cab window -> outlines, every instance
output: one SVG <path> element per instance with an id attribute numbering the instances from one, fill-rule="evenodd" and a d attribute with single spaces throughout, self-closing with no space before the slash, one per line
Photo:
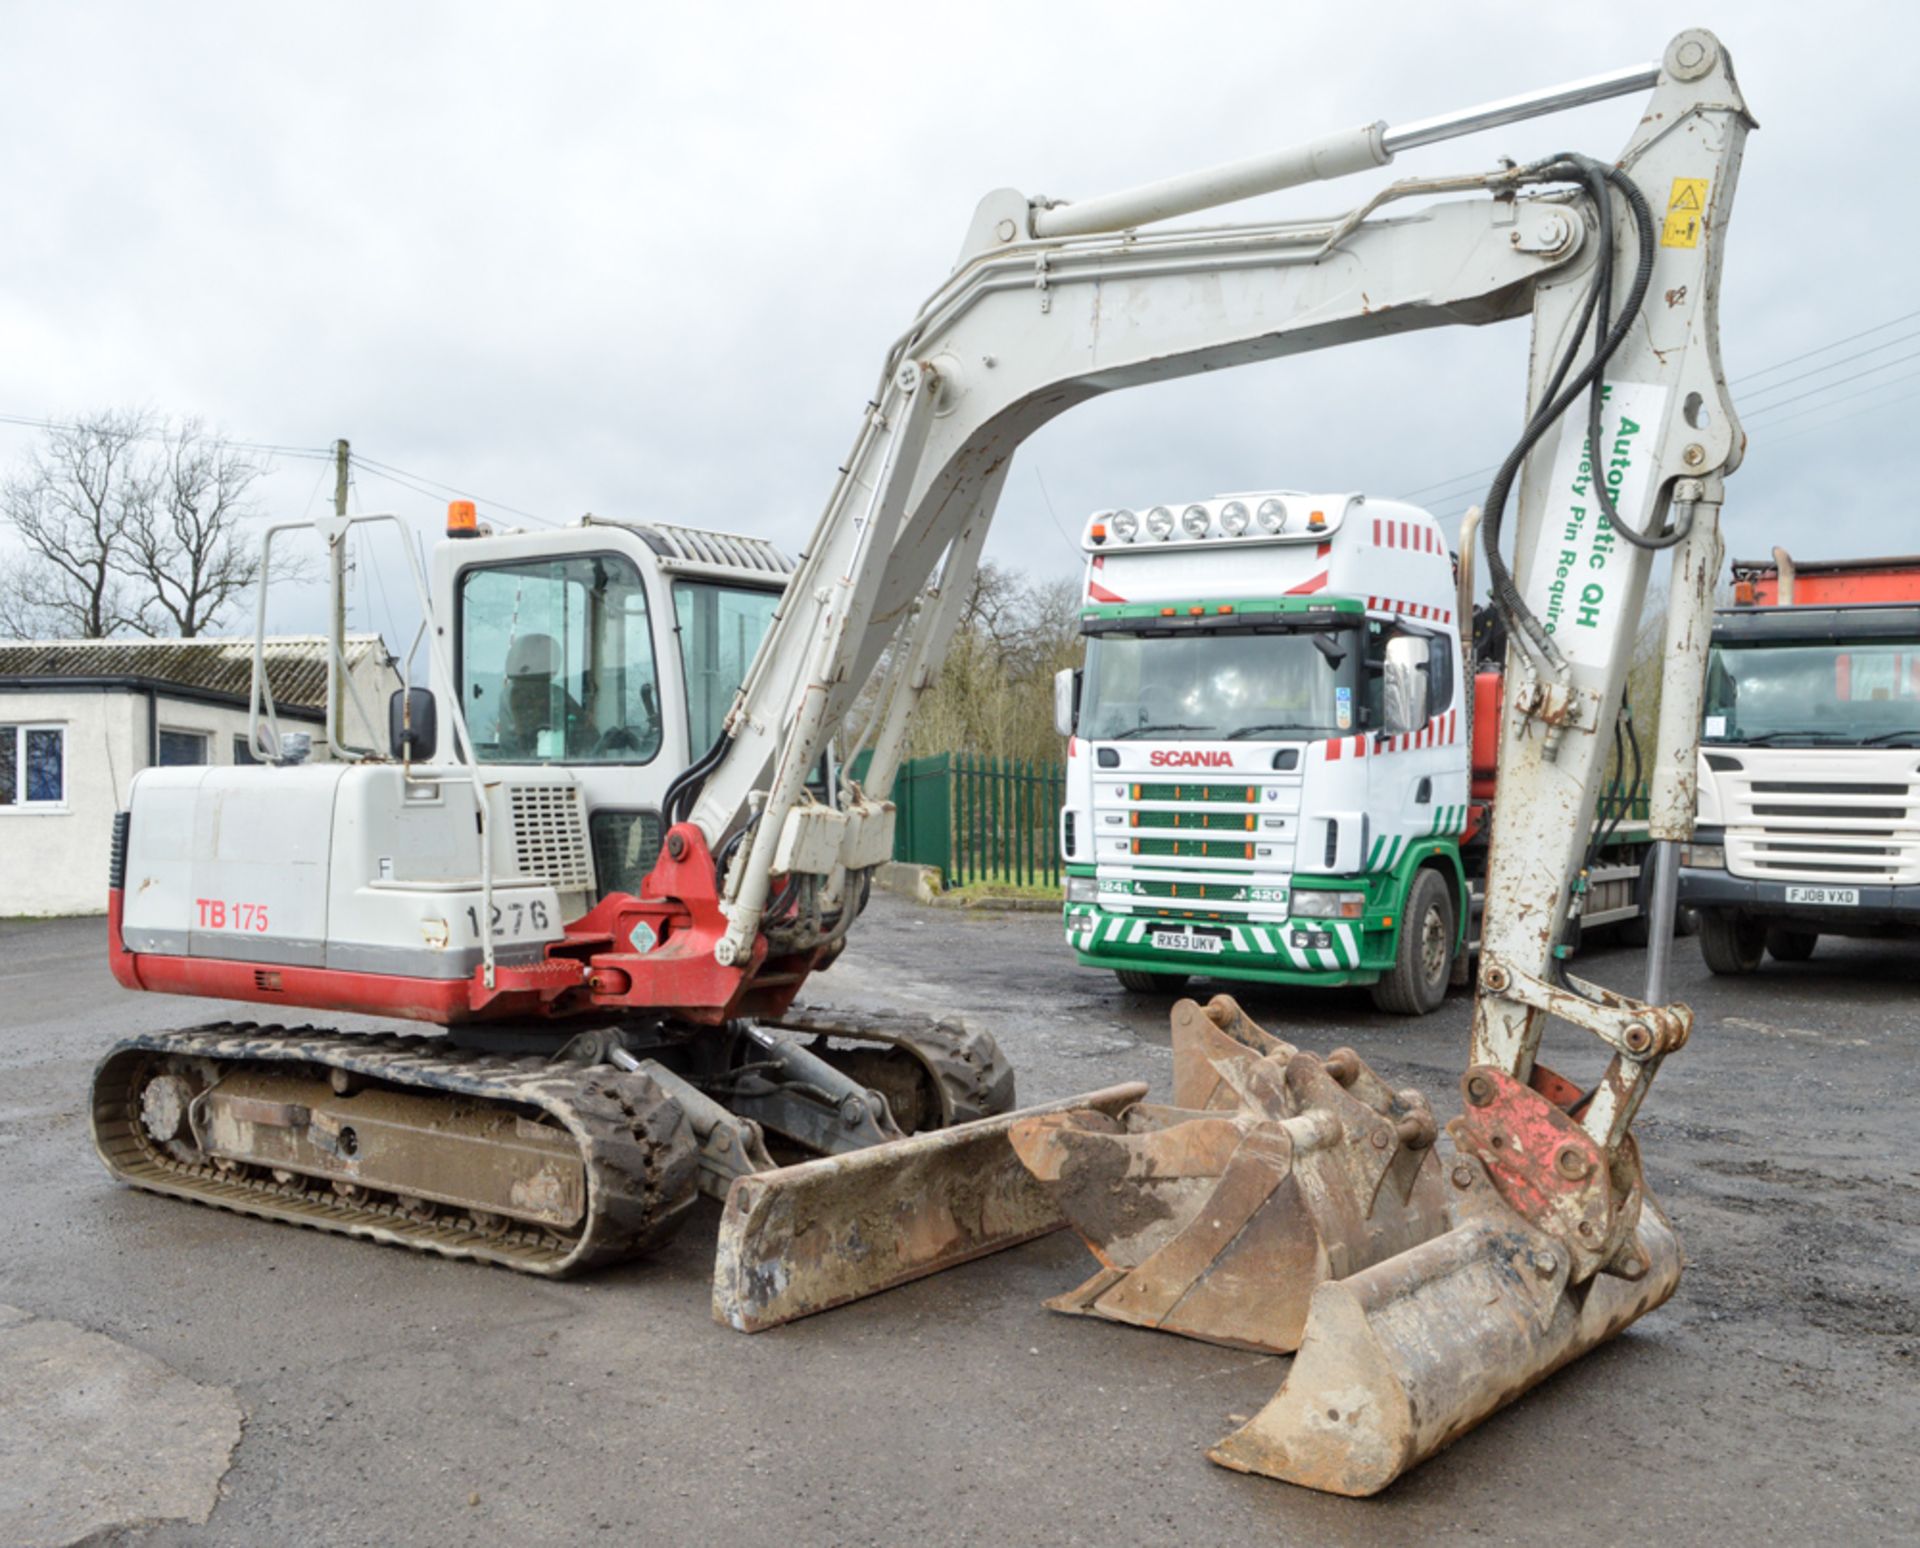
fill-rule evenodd
<path id="1" fill-rule="evenodd" d="M 1428 667 L 1428 715 L 1429 721 L 1454 706 L 1455 676 L 1451 642 L 1446 634 L 1372 619 L 1368 626 L 1366 701 L 1367 724 L 1377 730 L 1386 724 L 1383 672 L 1387 641 L 1400 635 L 1425 638 L 1429 644 Z"/>
<path id="2" fill-rule="evenodd" d="M 584 555 L 472 568 L 461 579 L 459 670 L 465 714 L 478 760 L 505 763 L 647 763 L 658 753 L 662 736 L 655 655 L 643 582 L 631 562 L 617 555 Z"/>
<path id="3" fill-rule="evenodd" d="M 688 703 L 690 755 L 697 758 L 717 741 L 725 718 L 766 633 L 781 597 L 779 592 L 681 580 L 674 585 L 675 610 Z"/>

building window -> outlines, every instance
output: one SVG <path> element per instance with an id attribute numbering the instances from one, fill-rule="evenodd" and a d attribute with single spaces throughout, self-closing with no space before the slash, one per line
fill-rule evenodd
<path id="1" fill-rule="evenodd" d="M 249 738 L 244 736 L 233 737 L 232 762 L 235 766 L 254 765 L 260 761 L 251 747 Z"/>
<path id="2" fill-rule="evenodd" d="M 58 807 L 64 804 L 64 727 L 0 724 L 0 808 Z"/>
<path id="3" fill-rule="evenodd" d="M 162 728 L 159 733 L 159 766 L 200 766 L 208 763 L 208 735 L 202 732 L 171 730 Z"/>

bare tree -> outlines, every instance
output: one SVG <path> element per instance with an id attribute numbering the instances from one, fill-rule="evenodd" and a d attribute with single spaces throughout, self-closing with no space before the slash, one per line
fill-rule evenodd
<path id="1" fill-rule="evenodd" d="M 973 577 L 960 623 L 938 678 L 918 709 L 909 736 L 914 755 L 956 750 L 1054 763 L 1063 750 L 1052 723 L 1052 677 L 1059 668 L 1078 665 L 1081 658 L 1079 587 L 1077 580 L 1032 581 L 989 561 Z"/>
<path id="2" fill-rule="evenodd" d="M 72 426 L 53 426 L 17 473 L 0 484 L 0 515 L 26 551 L 0 582 L 0 634 L 16 637 L 106 637 L 120 633 L 197 637 L 260 578 L 259 551 L 240 529 L 253 512 L 248 495 L 265 469 L 192 419 L 168 425 L 141 413 L 107 412 L 87 416 Z"/>
<path id="3" fill-rule="evenodd" d="M 242 538 L 238 524 L 253 512 L 248 493 L 265 468 L 208 433 L 200 421 L 188 418 L 162 435 L 160 452 L 147 461 L 141 476 L 141 497 L 132 507 L 114 564 L 145 600 L 137 626 L 142 633 L 196 638 L 240 595 L 253 590 L 260 576 L 259 546 Z"/>
<path id="4" fill-rule="evenodd" d="M 151 429 L 144 414 L 102 413 L 74 425 L 49 428 L 44 445 L 29 453 L 23 469 L 0 484 L 0 515 L 22 543 L 26 555 L 0 579 L 0 632 L 15 637 L 105 637 L 139 626 L 143 600 L 117 564 L 135 508 L 144 496 L 139 460 L 141 443 Z"/>

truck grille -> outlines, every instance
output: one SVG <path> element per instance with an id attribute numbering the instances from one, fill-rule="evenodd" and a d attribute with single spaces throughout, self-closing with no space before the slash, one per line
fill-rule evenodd
<path id="1" fill-rule="evenodd" d="M 1920 882 L 1920 775 L 1911 750 L 1789 752 L 1783 749 L 1763 760 L 1761 749 L 1737 754 L 1744 767 L 1714 773 L 1722 793 L 1728 866 L 1737 875 L 1787 882 L 1837 880 L 1902 884 Z"/>
<path id="2" fill-rule="evenodd" d="M 592 880 L 589 845 L 579 789 L 571 785 L 517 784 L 508 787 L 515 867 L 518 875 L 543 879 L 560 892 L 591 890 Z"/>
<path id="3" fill-rule="evenodd" d="M 1284 916 L 1294 858 L 1300 787 L 1298 775 L 1281 775 L 1251 785 L 1240 779 L 1163 782 L 1095 780 L 1091 852 L 1106 890 L 1102 900 L 1107 907 L 1142 915 L 1246 920 L 1249 916 Z"/>

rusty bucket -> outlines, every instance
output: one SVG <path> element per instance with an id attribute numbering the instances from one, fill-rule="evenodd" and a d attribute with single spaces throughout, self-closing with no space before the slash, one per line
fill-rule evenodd
<path id="1" fill-rule="evenodd" d="M 1222 1466 L 1348 1496 L 1373 1495 L 1548 1376 L 1666 1301 L 1678 1283 L 1682 1262 L 1676 1235 L 1651 1198 L 1643 1198 L 1632 1238 L 1640 1270 L 1633 1280 L 1605 1272 L 1570 1288 L 1571 1258 L 1563 1245 L 1530 1226 L 1499 1197 L 1480 1162 L 1462 1159 L 1452 1170 L 1468 1174 L 1455 1228 L 1346 1278 L 1321 1284 L 1313 1296 L 1304 1338 L 1285 1384 L 1259 1414 L 1210 1449 L 1209 1458 Z"/>
<path id="2" fill-rule="evenodd" d="M 1427 1104 L 1417 1093 L 1391 1091 L 1350 1049 L 1319 1059 L 1263 1032 L 1229 997 L 1219 996 L 1205 1008 L 1184 1000 L 1174 1011 L 1175 1107 L 1136 1104 L 1117 1115 L 1082 1110 L 1033 1116 L 1010 1126 L 1012 1147 L 1101 1265 L 1083 1285 L 1047 1303 L 1054 1310 L 1096 1316 L 1236 1347 L 1286 1353 L 1300 1346 L 1315 1289 L 1428 1239 L 1448 1226 Z"/>

